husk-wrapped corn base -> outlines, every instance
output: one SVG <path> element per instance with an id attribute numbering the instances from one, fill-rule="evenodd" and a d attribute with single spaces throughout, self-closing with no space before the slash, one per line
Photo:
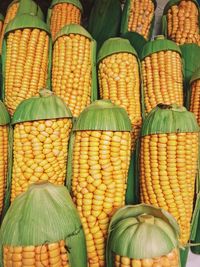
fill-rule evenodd
<path id="1" fill-rule="evenodd" d="M 81 19 L 82 7 L 80 2 L 78 1 L 69 1 L 65 0 L 67 1 L 54 1 L 52 2 L 52 6 L 50 10 L 51 14 L 49 14 L 50 26 L 53 41 L 55 38 L 57 33 L 65 26 L 71 24 L 81 24 Z"/>
<path id="2" fill-rule="evenodd" d="M 33 20 L 33 16 L 26 15 L 27 27 L 19 28 L 15 27 L 15 23 L 20 22 L 20 17 L 16 17 L 12 24 L 9 24 L 6 33 L 5 47 L 3 49 L 3 61 L 4 95 L 4 102 L 12 116 L 16 108 L 22 100 L 26 99 L 38 94 L 40 89 L 46 87 L 48 76 L 48 70 L 50 42 L 50 38 L 45 24 L 37 18 Z M 40 29 L 37 25 L 34 29 L 34 24 L 38 20 L 41 25 Z M 32 25 L 31 19 L 33 22 L 32 28 L 28 28 Z"/>
<path id="3" fill-rule="evenodd" d="M 136 52 L 134 50 L 130 45 L 129 41 L 119 38 L 112 38 L 105 42 L 101 49 L 99 53 L 99 66 L 98 75 L 99 79 L 100 95 L 102 99 L 110 99 L 114 103 L 124 108 L 127 112 L 131 121 L 133 129 L 132 136 L 132 150 L 134 150 L 136 141 L 138 137 L 141 126 L 142 120 L 140 100 L 141 99 L 140 92 L 140 79 L 139 66 Z"/>
<path id="4" fill-rule="evenodd" d="M 70 25 L 62 29 L 57 38 L 54 44 L 53 51 L 52 74 L 52 88 L 55 93 L 62 98 L 70 109 L 74 117 L 78 117 L 82 110 L 90 104 L 92 96 L 92 90 L 96 91 L 96 87 L 93 82 L 93 77 L 94 67 L 93 56 L 95 57 L 96 52 L 94 46 L 94 42 L 92 38 L 87 31 L 80 26 L 76 25 Z M 95 84 L 96 82 L 96 75 L 95 77 Z"/>
<path id="5" fill-rule="evenodd" d="M 192 43 L 200 44 L 199 25 L 199 8 L 197 2 L 195 1 L 181 0 L 183 1 L 178 1 L 173 5 L 166 11 L 167 27 L 167 36 L 172 40 L 181 45 L 181 44 Z"/>
<path id="6" fill-rule="evenodd" d="M 105 267 L 105 248 L 109 221 L 115 210 L 120 207 L 125 205 L 125 198 L 127 183 L 127 177 L 130 159 L 131 141 L 131 137 L 130 133 L 131 125 L 125 110 L 121 109 L 106 101 L 96 101 L 83 111 L 77 122 L 76 127 L 75 138 L 73 152 L 72 181 L 72 196 L 80 215 L 82 221 L 87 243 L 88 259 L 88 263 L 90 267 Z M 107 116 L 110 109 L 112 114 L 113 107 L 113 118 L 111 114 L 112 123 L 108 125 Z M 117 114 L 119 123 L 124 130 L 117 130 L 116 124 Z M 95 126 L 94 121 L 96 122 L 99 118 L 99 125 Z M 89 118 L 94 115 L 93 123 Z M 106 122 L 108 130 L 103 130 L 106 126 Z M 122 117 L 125 121 L 122 125 Z M 101 126 L 101 130 L 96 129 Z"/>
<path id="7" fill-rule="evenodd" d="M 198 146 L 199 134 L 198 125 L 193 114 L 186 111 L 186 109 L 168 107 L 166 111 L 163 105 L 152 110 L 143 126 L 141 142 L 140 163 L 140 178 L 141 198 L 142 202 L 160 207 L 161 207 L 171 213 L 177 220 L 180 226 L 181 232 L 180 242 L 183 246 L 188 242 L 190 235 L 190 225 L 193 209 L 193 204 L 195 189 L 195 182 L 197 173 L 198 151 Z M 158 130 L 163 121 L 173 117 L 172 121 L 166 124 L 166 130 L 162 129 L 162 131 Z M 153 115 L 154 117 L 154 128 L 147 124 Z M 156 118 L 160 115 L 160 123 L 156 124 Z M 185 124 L 185 129 L 181 128 L 181 123 Z"/>
<path id="8" fill-rule="evenodd" d="M 144 98 L 145 110 L 148 114 L 156 105 L 160 103 L 171 104 L 183 105 L 183 71 L 181 53 L 178 47 L 173 43 L 167 40 L 161 39 L 164 37 L 157 37 L 157 39 L 146 44 L 144 47 L 142 54 L 142 68 L 143 84 Z M 151 46 L 153 47 L 151 51 Z"/>

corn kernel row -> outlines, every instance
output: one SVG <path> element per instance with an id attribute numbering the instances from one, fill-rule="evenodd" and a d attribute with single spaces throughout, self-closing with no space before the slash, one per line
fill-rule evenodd
<path id="1" fill-rule="evenodd" d="M 44 267 L 67 267 L 71 266 L 69 264 L 67 252 L 67 248 L 64 240 L 61 240 L 60 242 L 48 244 L 44 244 L 39 246 L 28 246 L 24 247 L 20 246 L 4 246 L 3 251 L 3 257 L 4 267 L 23 267 L 27 266 Z"/>
<path id="2" fill-rule="evenodd" d="M 193 82 L 191 86 L 191 98 L 190 107 L 190 111 L 194 113 L 196 117 L 198 123 L 200 126 L 200 80 L 197 80 Z"/>
<path id="3" fill-rule="evenodd" d="M 188 242 L 190 234 L 190 225 L 193 209 L 194 189 L 197 171 L 198 151 L 198 133 L 174 133 L 170 134 L 155 134 L 142 137 L 141 144 L 140 167 L 140 176 L 141 198 L 142 202 L 160 207 L 171 213 L 176 219 L 179 224 L 181 231 L 181 235 L 180 242 L 184 245 Z"/>
<path id="4" fill-rule="evenodd" d="M 11 201 L 22 192 L 26 191 L 29 185 L 30 184 L 41 181 L 48 181 L 54 184 L 63 185 L 65 181 L 68 144 L 69 135 L 72 125 L 71 120 L 67 119 L 54 120 L 43 120 L 16 124 L 14 130 L 14 145 L 12 185 Z"/>
<path id="5" fill-rule="evenodd" d="M 131 137 L 129 132 L 95 131 L 81 131 L 76 133 L 73 154 L 73 167 L 72 190 L 72 196 L 80 215 L 85 233 L 87 245 L 88 257 L 88 263 L 90 267 L 105 267 L 105 240 L 106 240 L 109 221 L 114 211 L 118 208 L 125 205 L 125 194 L 127 183 L 127 176 L 130 158 Z"/>
<path id="6" fill-rule="evenodd" d="M 191 1 L 187 1 L 183 0 L 178 5 L 174 5 L 168 10 L 167 17 L 167 25 L 168 37 L 174 41 L 178 44 L 193 43 L 200 44 L 199 26 L 198 15 L 199 17 L 198 9 L 195 3 Z"/>

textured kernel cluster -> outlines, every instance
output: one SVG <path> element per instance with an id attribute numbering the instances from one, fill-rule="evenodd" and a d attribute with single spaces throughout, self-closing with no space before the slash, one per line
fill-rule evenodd
<path id="1" fill-rule="evenodd" d="M 71 35 L 61 37 L 55 42 L 53 50 L 52 75 L 52 88 L 56 95 L 60 96 L 65 102 L 70 109 L 74 117 L 77 117 L 85 107 L 89 105 L 91 100 L 92 82 L 92 47 L 91 40 L 84 36 L 77 34 L 69 34 Z"/>
<path id="2" fill-rule="evenodd" d="M 45 244 L 38 246 L 28 246 L 24 247 L 20 246 L 4 246 L 3 251 L 3 257 L 4 267 L 23 267 L 27 266 L 42 267 L 69 267 L 69 264 L 67 252 L 67 248 L 64 240 L 61 240 L 61 241 L 57 243 Z"/>
<path id="3" fill-rule="evenodd" d="M 72 4 L 68 3 L 58 3 L 60 4 L 56 4 L 52 9 L 52 13 L 50 26 L 52 35 L 52 39 L 54 40 L 57 33 L 65 26 L 71 24 L 80 24 L 81 22 L 81 13 L 80 9 Z"/>
<path id="4" fill-rule="evenodd" d="M 198 133 L 179 133 L 173 134 L 155 134 L 142 137 L 141 142 L 140 171 L 141 201 L 144 203 L 151 204 L 163 208 L 172 214 L 176 219 L 179 224 L 181 232 L 180 242 L 185 245 L 188 242 L 190 234 L 190 225 L 193 209 L 194 189 L 197 171 L 198 153 Z"/>
<path id="5" fill-rule="evenodd" d="M 195 3 L 191 1 L 186 0 L 182 0 L 178 5 L 174 5 L 168 10 L 167 17 L 167 23 L 168 37 L 174 41 L 178 44 L 193 43 L 200 44 L 199 25 L 199 16 L 198 9 Z"/>
<path id="6" fill-rule="evenodd" d="M 196 117 L 198 123 L 200 126 L 200 80 L 199 80 L 192 82 L 191 90 L 192 90 L 190 106 L 190 111 L 194 113 Z"/>
<path id="7" fill-rule="evenodd" d="M 140 81 L 139 68 L 137 58 L 133 54 L 127 53 L 118 53 L 107 57 L 100 62 L 99 67 L 98 75 L 99 79 L 100 95 L 102 99 L 110 99 L 114 103 L 124 108 L 127 112 L 131 121 L 134 131 L 132 135 L 132 148 L 134 149 L 136 140 L 138 136 L 142 121 L 140 101 Z"/>
<path id="8" fill-rule="evenodd" d="M 29 98 L 38 94 L 40 89 L 46 87 L 48 68 L 49 37 L 47 33 L 39 29 L 30 29 L 19 29 L 9 33 L 7 39 L 7 49 L 6 53 L 5 74 L 5 105 L 12 116 L 16 108 L 22 100 Z"/>
<path id="9" fill-rule="evenodd" d="M 73 155 L 73 168 L 72 191 L 72 196 L 80 215 L 85 233 L 87 242 L 88 262 L 90 267 L 105 267 L 105 240 L 106 240 L 109 221 L 114 211 L 118 208 L 125 205 L 125 194 L 127 183 L 127 176 L 130 158 L 131 137 L 129 132 L 94 131 L 81 131 L 76 133 Z"/>
<path id="10" fill-rule="evenodd" d="M 113 262 L 114 260 L 114 267 L 179 267 L 179 257 L 177 249 L 175 249 L 169 253 L 165 256 L 158 257 L 150 259 L 131 259 L 127 257 L 123 257 L 118 255 L 114 255 Z"/>
<path id="11" fill-rule="evenodd" d="M 14 154 L 13 163 L 12 186 L 11 201 L 21 193 L 27 190 L 29 184 L 41 181 L 48 181 L 54 184 L 63 185 L 65 180 L 66 172 L 66 167 L 68 144 L 68 140 L 72 125 L 71 120 L 67 119 L 59 119 L 55 120 L 45 120 L 19 123 L 15 125 L 14 132 L 14 145 L 13 152 Z"/>
<path id="12" fill-rule="evenodd" d="M 148 113 L 155 107 L 160 103 L 171 104 L 176 104 L 182 107 L 183 103 L 183 85 L 182 62 L 181 57 L 178 52 L 169 50 L 170 51 L 162 51 L 154 53 L 149 56 L 145 57 L 142 63 L 143 86 L 144 92 L 144 99 L 146 112 Z"/>
<path id="13" fill-rule="evenodd" d="M 141 35 L 146 39 L 148 39 L 148 36 L 150 32 L 151 24 L 154 14 L 154 4 L 152 0 L 139 0 L 141 1 L 135 0 L 131 0 L 130 10 L 129 14 L 128 23 L 128 31 L 135 32 L 139 33 Z"/>

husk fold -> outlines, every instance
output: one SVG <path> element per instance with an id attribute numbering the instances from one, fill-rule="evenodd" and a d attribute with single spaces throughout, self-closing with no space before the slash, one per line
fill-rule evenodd
<path id="1" fill-rule="evenodd" d="M 1 126 L 6 125 L 10 123 L 10 116 L 5 106 L 1 100 L 0 102 L 0 124 Z"/>
<path id="2" fill-rule="evenodd" d="M 21 0 L 17 1 L 13 1 L 11 4 L 15 2 L 19 2 L 19 7 L 17 11 L 17 16 L 20 15 L 28 14 L 39 17 L 42 20 L 44 20 L 44 15 L 39 5 L 34 2 L 35 1 L 29 0 Z"/>
<path id="3" fill-rule="evenodd" d="M 178 239 L 180 231 L 177 223 L 174 218 L 167 212 L 162 209 L 158 208 L 149 205 L 143 204 L 132 206 L 130 205 L 122 208 L 117 211 L 112 218 L 109 227 L 106 256 L 107 262 L 107 267 L 113 267 L 112 256 L 113 252 L 118 255 L 126 257 L 133 259 L 141 259 L 159 257 L 167 254 L 179 246 Z M 142 216 L 144 215 L 148 215 L 147 217 Z"/>
<path id="4" fill-rule="evenodd" d="M 68 192 L 64 186 L 56 186 L 46 182 L 31 185 L 25 193 L 23 193 L 16 198 L 4 218 L 0 232 L 0 254 L 1 266 L 3 266 L 2 258 L 4 245 L 19 246 L 35 246 L 57 242 L 61 240 L 65 241 L 67 247 L 71 250 L 68 254 L 71 267 L 86 267 L 87 265 L 86 247 L 84 234 L 79 216 Z"/>

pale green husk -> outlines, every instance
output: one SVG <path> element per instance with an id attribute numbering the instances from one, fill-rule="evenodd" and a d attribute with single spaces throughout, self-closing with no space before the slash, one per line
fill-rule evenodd
<path id="1" fill-rule="evenodd" d="M 91 105 L 84 109 L 78 118 L 75 124 L 74 129 L 76 131 L 89 130 L 122 131 L 132 131 L 131 122 L 126 111 L 122 108 L 112 103 L 108 100 L 98 100 L 94 102 Z"/>
<path id="2" fill-rule="evenodd" d="M 112 260 L 112 252 L 118 255 L 126 257 L 133 259 L 141 259 L 159 257 L 167 254 L 175 248 L 179 248 L 179 244 L 178 240 L 180 232 L 179 227 L 175 219 L 167 212 L 162 209 L 151 206 L 149 205 L 141 204 L 134 206 L 127 206 L 120 209 L 116 212 L 112 218 L 109 226 L 107 248 L 106 255 L 107 263 L 107 267 L 114 267 Z M 145 222 L 139 222 L 138 217 L 145 214 L 146 215 L 150 215 L 154 217 L 154 223 L 152 224 Z"/>
<path id="3" fill-rule="evenodd" d="M 3 221 L 0 232 L 0 252 L 1 266 L 3 266 L 2 260 L 3 248 L 4 245 L 19 246 L 35 246 L 57 242 L 63 239 L 71 252 L 68 254 L 71 267 L 87 267 L 87 261 L 85 239 L 80 219 L 77 211 L 66 188 L 63 186 L 56 186 L 46 182 L 44 183 L 34 184 L 29 187 L 28 190 L 17 197 L 9 209 Z"/>
<path id="4" fill-rule="evenodd" d="M 175 105 L 169 105 L 159 104 L 148 114 L 143 123 L 142 129 L 141 132 L 141 136 L 144 136 L 154 134 L 170 133 L 199 132 L 199 127 L 196 119 L 194 114 L 193 113 L 188 111 L 185 107 L 180 107 L 174 104 Z"/>
<path id="5" fill-rule="evenodd" d="M 41 90 L 39 96 L 36 96 L 25 100 L 20 103 L 15 112 L 13 116 L 12 121 L 11 123 L 14 124 L 28 121 L 45 120 L 49 119 L 68 118 L 72 118 L 72 115 L 70 110 L 66 105 L 64 101 L 59 97 L 55 95 L 50 91 L 45 89 Z"/>
<path id="6" fill-rule="evenodd" d="M 0 124 L 1 126 L 6 125 L 10 123 L 10 116 L 5 106 L 1 100 L 0 102 Z"/>

